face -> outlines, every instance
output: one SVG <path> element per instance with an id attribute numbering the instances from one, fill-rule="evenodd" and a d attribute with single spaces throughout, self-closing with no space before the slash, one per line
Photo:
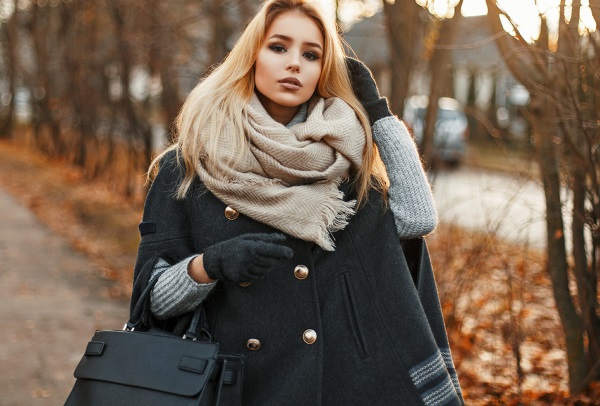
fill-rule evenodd
<path id="1" fill-rule="evenodd" d="M 321 74 L 324 42 L 323 36 L 318 26 L 311 18 L 300 12 L 294 11 L 287 11 L 277 16 L 269 27 L 255 63 L 255 83 L 259 98 L 267 111 L 276 121 L 286 124 L 294 117 L 300 105 L 309 100 L 315 91 Z"/>

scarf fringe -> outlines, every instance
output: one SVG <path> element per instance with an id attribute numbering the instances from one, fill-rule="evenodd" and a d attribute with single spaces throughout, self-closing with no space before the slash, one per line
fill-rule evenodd
<path id="1" fill-rule="evenodd" d="M 333 192 L 330 200 L 332 204 L 326 204 L 324 207 L 324 220 L 325 226 L 320 229 L 320 234 L 317 239 L 316 243 L 322 248 L 327 251 L 335 251 L 335 242 L 332 234 L 337 231 L 344 229 L 348 224 L 350 219 L 355 213 L 356 200 L 346 201 L 342 201 L 344 194 L 338 190 Z"/>

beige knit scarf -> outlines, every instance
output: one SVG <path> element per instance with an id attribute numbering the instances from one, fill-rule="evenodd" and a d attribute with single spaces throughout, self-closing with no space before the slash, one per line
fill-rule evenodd
<path id="1" fill-rule="evenodd" d="M 199 176 L 209 190 L 225 203 L 247 216 L 303 240 L 313 241 L 325 250 L 334 251 L 334 244 L 331 233 L 344 228 L 354 213 L 355 200 L 346 202 L 338 188 L 340 183 L 360 167 L 365 139 L 364 131 L 352 108 L 339 98 L 317 99 L 310 103 L 306 121 L 287 128 L 273 119 L 263 107 L 257 96 L 253 95 L 246 109 L 247 118 L 244 127 L 249 147 L 244 150 L 241 157 L 232 161 L 231 157 L 236 156 L 226 142 L 236 135 L 230 130 L 226 130 L 220 136 L 217 156 L 212 157 L 210 166 L 201 160 L 197 168 Z"/>

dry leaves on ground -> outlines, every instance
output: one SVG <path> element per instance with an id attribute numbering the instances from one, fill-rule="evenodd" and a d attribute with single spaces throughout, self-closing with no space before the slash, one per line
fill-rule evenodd
<path id="1" fill-rule="evenodd" d="M 115 192 L 115 188 L 111 181 L 104 179 L 90 180 L 85 178 L 82 170 L 58 161 L 51 160 L 22 146 L 5 141 L 0 141 L 0 186 L 26 206 L 30 208 L 43 223 L 60 236 L 68 240 L 73 247 L 87 255 L 101 268 L 103 277 L 116 281 L 112 290 L 103 293 L 108 296 L 128 296 L 131 288 L 131 276 L 139 238 L 137 226 L 142 216 L 143 198 L 127 199 Z M 140 183 L 144 176 L 140 173 Z"/>
<path id="2" fill-rule="evenodd" d="M 568 397 L 568 378 L 564 338 L 558 314 L 555 308 L 551 283 L 545 272 L 545 258 L 542 253 L 502 242 L 491 236 L 467 231 L 442 224 L 428 240 L 454 358 L 468 405 L 600 405 L 600 385 L 592 385 L 588 394 L 572 398 Z"/>

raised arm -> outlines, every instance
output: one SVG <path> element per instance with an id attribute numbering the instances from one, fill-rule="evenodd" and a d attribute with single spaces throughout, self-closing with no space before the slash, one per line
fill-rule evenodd
<path id="1" fill-rule="evenodd" d="M 399 238 L 412 238 L 426 235 L 434 230 L 437 224 L 437 213 L 430 185 L 420 159 L 415 143 L 405 125 L 390 112 L 386 99 L 380 96 L 378 89 L 370 71 L 361 61 L 351 58 L 347 58 L 347 63 L 353 86 L 354 92 L 363 105 L 369 117 L 372 127 L 373 137 L 385 166 L 390 182 L 390 187 L 388 192 L 390 208 L 394 216 Z"/>

